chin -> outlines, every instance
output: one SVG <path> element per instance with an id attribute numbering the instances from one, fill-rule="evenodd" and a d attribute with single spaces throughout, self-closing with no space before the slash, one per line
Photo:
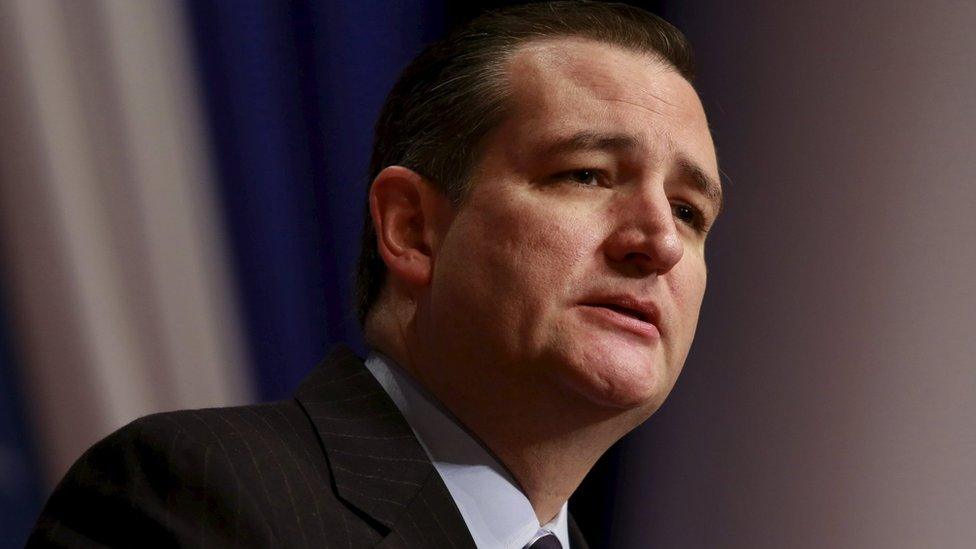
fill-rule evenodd
<path id="1" fill-rule="evenodd" d="M 569 371 L 565 377 L 565 383 L 572 392 L 599 407 L 622 411 L 642 409 L 650 416 L 663 402 L 672 387 L 660 349 L 643 349 L 638 352 L 621 347 L 609 348 L 602 345 L 595 345 L 581 351 L 575 358 L 566 357 Z"/>

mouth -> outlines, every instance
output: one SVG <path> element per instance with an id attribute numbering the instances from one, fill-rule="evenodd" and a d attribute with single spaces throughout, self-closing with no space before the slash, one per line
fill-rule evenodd
<path id="1" fill-rule="evenodd" d="M 623 315 L 630 317 L 643 322 L 648 322 L 648 316 L 642 311 L 611 303 L 612 304 L 605 304 L 587 305 L 590 306 L 602 307 Z"/>
<path id="2" fill-rule="evenodd" d="M 657 308 L 651 302 L 645 302 L 629 297 L 621 297 L 617 298 L 601 299 L 581 303 L 581 308 L 601 320 L 604 324 L 633 333 L 644 338 L 656 338 L 660 336 L 659 329 L 659 316 Z"/>

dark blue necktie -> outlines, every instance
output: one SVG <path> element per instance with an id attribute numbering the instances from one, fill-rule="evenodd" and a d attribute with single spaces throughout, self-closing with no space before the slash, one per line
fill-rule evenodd
<path id="1" fill-rule="evenodd" d="M 550 533 L 538 538 L 529 545 L 527 549 L 563 549 L 560 541 L 554 534 Z"/>

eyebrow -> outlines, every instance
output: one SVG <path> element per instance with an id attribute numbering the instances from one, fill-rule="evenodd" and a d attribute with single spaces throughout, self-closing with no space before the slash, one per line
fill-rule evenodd
<path id="1" fill-rule="evenodd" d="M 544 155 L 555 155 L 581 151 L 596 151 L 627 152 L 642 147 L 642 141 L 637 137 L 629 134 L 605 133 L 599 133 L 587 131 L 581 131 L 571 136 L 557 140 L 544 148 Z M 723 204 L 723 193 L 719 181 L 709 175 L 699 166 L 686 158 L 681 158 L 678 163 L 683 175 L 691 181 L 697 190 L 705 195 L 713 205 L 716 215 L 721 212 Z"/>
<path id="2" fill-rule="evenodd" d="M 569 137 L 559 139 L 547 146 L 544 151 L 547 155 L 592 150 L 615 151 L 624 151 L 636 149 L 642 144 L 636 136 L 624 134 L 605 134 L 586 131 L 581 131 Z"/>
<path id="3" fill-rule="evenodd" d="M 721 212 L 723 205 L 723 194 L 721 186 L 718 181 L 713 178 L 706 173 L 697 165 L 686 159 L 681 159 L 678 163 L 681 169 L 684 173 L 694 184 L 694 186 L 707 197 L 714 207 L 714 213 L 716 216 Z"/>

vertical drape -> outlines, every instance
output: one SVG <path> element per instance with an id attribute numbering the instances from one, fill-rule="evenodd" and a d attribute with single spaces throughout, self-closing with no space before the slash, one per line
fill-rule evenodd
<path id="1" fill-rule="evenodd" d="M 50 486 L 83 451 L 104 435 L 139 416 L 162 410 L 246 402 L 252 398 L 231 289 L 233 281 L 225 266 L 222 233 L 213 202 L 209 160 L 179 5 L 163 0 L 136 2 L 110 0 L 82 3 L 51 0 L 19 0 L 0 4 L 3 43 L 0 49 L 0 113 L 4 122 L 0 137 L 0 212 L 3 272 L 10 291 L 10 317 L 24 371 L 24 401 L 29 407 L 45 478 Z"/>
<path id="2" fill-rule="evenodd" d="M 10 327 L 6 305 L 6 289 L 0 283 L 0 534 L 0 547 L 21 547 L 26 540 L 26 532 L 34 520 L 39 507 L 42 491 L 35 449 L 23 395 L 23 386 L 14 347 L 11 343 Z"/>
<path id="3" fill-rule="evenodd" d="M 230 235 L 257 383 L 263 398 L 279 398 L 290 395 L 297 383 L 334 343 L 343 342 L 362 348 L 352 305 L 354 265 L 358 257 L 372 128 L 381 103 L 400 69 L 441 29 L 442 8 L 438 3 L 376 2 L 345 2 L 289 3 L 253 0 L 230 3 L 204 0 L 187 3 L 208 110 L 208 117 L 217 162 L 224 216 Z"/>

